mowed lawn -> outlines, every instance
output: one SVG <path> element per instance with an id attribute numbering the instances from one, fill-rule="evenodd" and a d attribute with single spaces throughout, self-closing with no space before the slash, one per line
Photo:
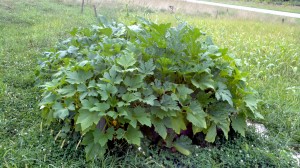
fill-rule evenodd
<path id="1" fill-rule="evenodd" d="M 225 142 L 221 139 L 214 144 L 204 148 L 196 148 L 192 156 L 188 157 L 166 151 L 158 153 L 156 147 L 149 151 L 150 155 L 145 156 L 133 148 L 119 155 L 114 155 L 121 151 L 116 149 L 104 158 L 90 162 L 85 161 L 84 151 L 80 147 L 75 151 L 77 143 L 70 138 L 64 146 L 61 139 L 55 139 L 56 134 L 55 125 L 46 126 L 40 116 L 40 112 L 37 106 L 41 92 L 35 77 L 35 70 L 38 65 L 38 60 L 42 52 L 50 50 L 59 40 L 66 39 L 70 30 L 74 27 L 88 27 L 92 24 L 97 24 L 92 6 L 86 6 L 82 15 L 79 5 L 65 4 L 57 0 L 22 0 L 18 1 L 6 0 L 1 0 L 0 5 L 0 167 L 82 167 L 86 166 L 93 167 L 197 167 L 201 164 L 208 167 L 258 167 L 262 166 L 271 167 L 296 167 L 296 160 L 292 158 L 292 154 L 300 151 L 300 34 L 300 24 L 288 24 L 252 21 L 244 20 L 240 18 L 236 20 L 229 19 L 225 17 L 213 18 L 194 15 L 188 15 L 163 11 L 148 10 L 128 7 L 124 4 L 119 4 L 110 7 L 104 6 L 98 8 L 98 13 L 120 21 L 129 23 L 134 20 L 134 16 L 143 16 L 159 22 L 170 22 L 175 25 L 179 21 L 186 21 L 190 24 L 198 27 L 209 35 L 218 46 L 228 48 L 231 53 L 241 60 L 243 70 L 248 73 L 249 84 L 256 89 L 260 100 L 260 111 L 266 118 L 262 121 L 252 121 L 264 124 L 268 130 L 266 137 L 261 137 L 250 127 L 245 138 L 241 137 Z"/>

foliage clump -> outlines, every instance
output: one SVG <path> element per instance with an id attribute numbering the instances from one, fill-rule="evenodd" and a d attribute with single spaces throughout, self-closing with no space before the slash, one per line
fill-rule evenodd
<path id="1" fill-rule="evenodd" d="M 85 145 L 86 154 L 88 159 L 103 155 L 108 147 L 109 142 L 122 140 L 140 147 L 142 137 L 147 137 L 163 146 L 174 149 L 186 155 L 191 154 L 187 147 L 191 142 L 191 138 L 198 133 L 204 133 L 206 142 L 214 142 L 219 129 L 227 139 L 230 128 L 244 136 L 246 127 L 246 117 L 262 117 L 257 111 L 257 100 L 253 97 L 251 88 L 247 86 L 245 75 L 239 68 L 239 61 L 229 54 L 227 49 L 221 49 L 214 45 L 209 37 L 205 36 L 200 30 L 182 22 L 176 27 L 171 27 L 171 23 L 157 24 L 140 17 L 136 23 L 129 25 L 109 21 L 100 16 L 100 24 L 91 28 L 75 28 L 71 32 L 72 37 L 60 43 L 51 51 L 45 53 L 38 72 L 40 79 L 49 79 L 42 85 L 43 91 L 43 98 L 39 105 L 42 110 L 42 115 L 48 122 L 63 121 L 61 133 L 67 134 L 72 131 L 79 132 L 83 138 L 81 144 Z"/>

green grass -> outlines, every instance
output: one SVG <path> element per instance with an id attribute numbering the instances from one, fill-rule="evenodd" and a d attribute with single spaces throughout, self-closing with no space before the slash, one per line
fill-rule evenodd
<path id="1" fill-rule="evenodd" d="M 222 21 L 214 22 L 212 21 L 206 22 L 201 21 L 195 24 L 200 26 L 202 25 L 208 28 L 215 39 L 217 44 L 230 48 L 237 57 L 242 59 L 245 65 L 244 69 L 249 72 L 250 84 L 252 86 L 257 90 L 260 95 L 260 99 L 264 101 L 260 111 L 266 116 L 266 120 L 264 122 L 275 136 L 274 138 L 284 139 L 284 143 L 294 143 L 297 139 L 296 135 L 299 136 L 300 118 L 294 116 L 298 116 L 300 112 L 300 93 L 299 89 L 300 73 L 298 69 L 300 64 L 300 46 L 298 45 L 300 42 L 300 35 L 299 26 L 293 26 L 277 24 L 271 24 L 265 23 L 264 26 L 261 24 L 252 22 L 244 23 L 240 21 Z M 221 25 L 228 29 L 220 29 Z M 234 25 L 240 25 L 238 28 L 234 28 Z M 233 32 L 230 30 L 236 30 Z"/>
<path id="2" fill-rule="evenodd" d="M 245 0 L 205 0 L 203 1 L 216 2 L 223 3 L 232 5 L 236 5 L 243 6 L 259 8 L 273 10 L 282 11 L 287 12 L 300 13 L 300 2 L 295 0 L 296 1 L 286 2 L 260 2 L 255 0 L 251 1 Z"/>
<path id="3" fill-rule="evenodd" d="M 194 167 L 201 164 L 207 167 L 253 167 L 257 166 L 274 167 L 296 167 L 290 156 L 289 147 L 299 151 L 300 137 L 300 120 L 299 116 L 300 102 L 299 82 L 300 78 L 300 45 L 300 25 L 290 25 L 237 20 L 204 18 L 196 16 L 174 15 L 167 13 L 159 12 L 145 13 L 140 10 L 130 10 L 129 16 L 127 16 L 123 5 L 110 9 L 104 8 L 98 9 L 102 13 L 119 20 L 129 22 L 136 15 L 142 15 L 163 22 L 171 22 L 175 24 L 177 19 L 186 20 L 211 35 L 218 46 L 226 47 L 246 64 L 242 68 L 249 72 L 250 83 L 258 92 L 262 101 L 260 110 L 265 116 L 266 120 L 260 121 L 267 126 L 269 138 L 262 138 L 250 129 L 247 133 L 247 138 L 238 137 L 227 142 L 219 138 L 216 144 L 201 148 L 195 148 L 193 156 L 187 157 L 168 151 L 159 151 L 154 147 L 150 150 L 145 150 L 146 156 L 132 148 L 120 152 L 121 147 L 115 149 L 103 159 L 92 162 L 86 162 L 84 154 L 81 147 L 75 150 L 78 140 L 70 138 L 68 143 L 61 148 L 62 139 L 54 140 L 57 131 L 52 131 L 56 126 L 47 127 L 43 124 L 37 104 L 40 99 L 40 92 L 35 82 L 35 68 L 38 64 L 38 59 L 43 51 L 49 50 L 58 40 L 67 38 L 68 32 L 73 27 L 86 26 L 97 23 L 91 8 L 86 7 L 84 13 L 80 15 L 80 6 L 60 4 L 53 0 L 42 0 L 38 1 L 28 0 L 17 1 L 5 0 L 0 2 L 0 143 L 0 167 L 128 167 Z"/>

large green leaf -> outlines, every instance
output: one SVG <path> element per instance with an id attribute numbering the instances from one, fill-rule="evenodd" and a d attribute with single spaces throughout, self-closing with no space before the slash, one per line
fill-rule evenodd
<path id="1" fill-rule="evenodd" d="M 102 115 L 104 115 L 105 111 L 109 109 L 110 107 L 111 106 L 107 103 L 95 103 L 95 106 L 89 110 L 92 111 L 98 112 L 99 116 Z"/>
<path id="2" fill-rule="evenodd" d="M 81 100 L 82 105 L 81 109 L 89 110 L 94 107 L 95 104 L 100 102 L 95 98 L 91 97 L 87 98 L 89 99 L 85 99 Z"/>
<path id="3" fill-rule="evenodd" d="M 188 156 L 192 153 L 191 152 L 190 150 L 192 149 L 191 145 L 192 147 L 192 140 L 190 139 L 186 136 L 182 136 L 184 135 L 181 136 L 177 139 L 176 140 L 173 144 L 173 146 L 174 146 L 176 150 L 185 155 Z"/>
<path id="4" fill-rule="evenodd" d="M 97 86 L 101 89 L 99 90 L 98 91 L 98 92 L 101 96 L 101 100 L 105 101 L 106 100 L 112 95 L 115 95 L 116 94 L 118 90 L 117 87 L 113 86 L 113 85 L 109 83 L 107 84 L 97 84 Z"/>
<path id="5" fill-rule="evenodd" d="M 153 64 L 153 59 L 151 59 L 146 62 L 140 62 L 140 66 L 138 70 L 140 71 L 138 72 L 140 72 L 147 75 L 151 75 L 155 72 L 153 72 L 156 66 Z"/>
<path id="6" fill-rule="evenodd" d="M 138 122 L 143 125 L 146 125 L 150 127 L 151 125 L 151 121 L 148 113 L 146 113 L 145 108 L 143 108 L 139 106 L 138 106 L 133 109 L 128 110 L 126 118 L 130 120 L 130 122 L 129 122 L 132 127 L 135 128 L 137 127 L 137 122 Z"/>
<path id="7" fill-rule="evenodd" d="M 94 143 L 99 143 L 101 146 L 102 147 L 106 146 L 108 141 L 108 140 L 112 140 L 113 138 L 113 136 L 115 132 L 113 127 L 108 128 L 106 131 L 104 131 L 96 129 L 93 133 L 94 139 Z"/>
<path id="8" fill-rule="evenodd" d="M 44 90 L 50 91 L 58 87 L 61 83 L 59 82 L 62 82 L 58 79 L 53 79 L 53 80 L 49 82 L 44 82 L 46 83 L 40 86 L 44 88 L 46 89 Z"/>
<path id="9" fill-rule="evenodd" d="M 129 103 L 140 99 L 141 97 L 139 92 L 133 93 L 128 92 L 124 94 L 123 93 L 122 98 L 123 100 Z"/>
<path id="10" fill-rule="evenodd" d="M 121 139 L 125 138 L 125 133 L 124 129 L 120 128 L 116 130 L 118 131 L 114 132 L 116 133 L 116 137 L 117 139 Z"/>
<path id="11" fill-rule="evenodd" d="M 114 84 L 120 84 L 123 80 L 121 74 L 118 74 L 116 70 L 116 66 L 112 66 L 109 71 L 110 72 L 104 72 L 103 78 L 99 78 L 102 80 L 109 83 Z"/>
<path id="12" fill-rule="evenodd" d="M 137 89 L 142 87 L 143 85 L 143 76 L 141 75 L 135 75 L 131 77 L 129 76 L 127 76 L 123 82 L 124 82 L 125 86 L 129 87 L 126 89 L 130 91 L 132 91 L 130 90 L 136 91 Z"/>
<path id="13" fill-rule="evenodd" d="M 219 82 L 218 84 L 218 88 L 215 94 L 217 100 L 221 100 L 226 101 L 232 106 L 233 106 L 232 96 L 230 92 L 227 88 L 227 86 L 223 83 Z"/>
<path id="14" fill-rule="evenodd" d="M 155 117 L 154 116 L 151 120 L 156 132 L 164 139 L 166 139 L 167 135 L 167 130 L 163 120 L 159 118 Z"/>
<path id="15" fill-rule="evenodd" d="M 208 111 L 209 116 L 211 120 L 212 121 L 217 124 L 225 124 L 229 122 L 229 118 L 230 114 L 236 111 L 236 110 L 227 103 L 223 102 L 219 102 L 221 103 L 216 103 L 209 108 Z"/>
<path id="16" fill-rule="evenodd" d="M 215 89 L 215 83 L 213 79 L 212 80 L 212 75 L 206 73 L 202 73 L 198 75 L 196 75 L 194 76 L 191 81 L 194 86 L 201 89 L 202 90 L 209 89 L 207 88 Z"/>
<path id="17" fill-rule="evenodd" d="M 246 119 L 244 115 L 243 114 L 239 114 L 235 116 L 232 116 L 231 119 L 231 125 L 234 130 L 239 133 L 243 136 L 245 136 L 245 130 L 247 126 L 246 123 Z"/>
<path id="18" fill-rule="evenodd" d="M 99 121 L 101 117 L 98 116 L 98 112 L 90 112 L 89 110 L 81 109 L 80 111 L 79 109 L 79 114 L 77 119 L 76 124 L 80 124 L 81 128 L 81 129 L 84 133 L 87 129 L 88 128 L 94 124 L 97 124 Z"/>
<path id="19" fill-rule="evenodd" d="M 259 100 L 255 99 L 255 97 L 251 95 L 247 95 L 249 96 L 246 96 L 244 100 L 246 104 L 247 107 L 249 108 L 256 118 L 263 119 L 265 118 L 257 111 L 257 102 L 258 104 Z"/>
<path id="20" fill-rule="evenodd" d="M 153 115 L 161 119 L 165 118 L 166 117 L 175 117 L 177 115 L 178 111 L 172 110 L 165 111 L 158 107 L 152 107 L 150 108 L 151 114 L 152 115 Z"/>
<path id="21" fill-rule="evenodd" d="M 192 113 L 195 114 L 200 114 L 204 116 L 206 116 L 206 114 L 201 106 L 201 104 L 199 102 L 195 101 L 191 101 L 190 105 L 189 105 L 187 110 Z"/>
<path id="22" fill-rule="evenodd" d="M 154 100 L 158 99 L 157 98 L 157 97 L 153 95 L 148 95 L 150 96 L 146 96 L 141 100 L 142 102 L 152 106 L 154 105 Z"/>
<path id="23" fill-rule="evenodd" d="M 73 72 L 69 72 L 65 73 L 68 75 L 66 77 L 68 78 L 65 80 L 71 84 L 79 84 L 84 83 L 93 76 L 93 73 L 89 71 L 88 72 L 82 71 L 84 70 L 81 70 Z"/>
<path id="24" fill-rule="evenodd" d="M 230 130 L 230 122 L 228 118 L 227 121 L 222 123 L 220 123 L 216 126 L 219 126 L 217 127 L 221 129 L 226 139 L 228 139 L 228 134 Z"/>
<path id="25" fill-rule="evenodd" d="M 102 158 L 104 155 L 106 151 L 106 147 L 107 149 L 106 145 L 105 147 L 101 147 L 99 143 L 89 143 L 91 144 L 87 144 L 85 148 L 86 158 L 88 160 L 93 160 L 97 158 L 98 157 Z"/>
<path id="26" fill-rule="evenodd" d="M 186 130 L 186 124 L 184 120 L 184 118 L 182 114 L 178 113 L 176 117 L 173 117 L 169 120 L 171 120 L 171 126 L 172 126 L 171 128 L 176 132 L 174 133 L 180 134 L 181 130 Z"/>
<path id="27" fill-rule="evenodd" d="M 92 133 L 91 132 L 87 132 L 89 133 L 86 133 L 83 139 L 82 144 L 87 146 L 85 146 L 86 159 L 89 160 L 93 160 L 97 158 L 98 157 L 103 157 L 105 153 L 107 146 L 101 147 L 99 143 L 95 143 L 94 141 L 94 137 Z"/>
<path id="28" fill-rule="evenodd" d="M 143 135 L 139 130 L 139 128 L 133 128 L 132 126 L 128 126 L 127 130 L 124 135 L 124 137 L 127 141 L 130 144 L 134 144 L 140 146 L 140 142 L 142 137 L 143 137 Z"/>
<path id="29" fill-rule="evenodd" d="M 189 88 L 184 85 L 179 85 L 177 88 L 178 94 L 180 98 L 185 99 L 186 99 L 188 94 L 189 96 L 192 92 L 193 94 L 193 90 Z"/>
<path id="30" fill-rule="evenodd" d="M 70 85 L 66 86 L 62 88 L 57 90 L 58 93 L 66 97 L 71 97 L 76 93 L 76 89 L 74 85 Z"/>
<path id="31" fill-rule="evenodd" d="M 53 112 L 53 117 L 57 118 L 57 117 L 61 119 L 65 119 L 69 114 L 69 110 L 66 108 L 64 108 L 62 104 L 58 102 L 56 102 L 53 106 L 54 114 Z"/>
<path id="32" fill-rule="evenodd" d="M 44 105 L 50 104 L 54 104 L 54 103 L 56 100 L 58 96 L 50 92 L 46 92 L 46 97 L 45 95 L 39 104 L 40 107 L 41 105 L 41 109 L 43 109 Z"/>
<path id="33" fill-rule="evenodd" d="M 212 124 L 209 128 L 206 135 L 205 140 L 208 142 L 214 142 L 217 134 L 216 129 L 216 125 L 214 124 Z"/>
<path id="34" fill-rule="evenodd" d="M 77 91 L 80 92 L 87 92 L 88 90 L 87 86 L 85 84 L 81 84 L 77 86 Z"/>
<path id="35" fill-rule="evenodd" d="M 187 112 L 187 120 L 189 121 L 194 125 L 198 127 L 196 128 L 206 128 L 206 118 L 207 114 L 204 112 L 203 108 L 202 108 L 200 103 L 196 101 L 192 101 L 188 107 L 186 108 Z"/>
<path id="36" fill-rule="evenodd" d="M 134 54 L 129 52 L 124 52 L 122 56 L 121 57 L 117 59 L 117 63 L 122 66 L 125 68 L 123 69 L 126 69 L 131 66 L 132 66 L 136 63 L 136 59 L 134 58 Z"/>
<path id="37" fill-rule="evenodd" d="M 227 103 L 223 102 L 220 102 L 215 104 L 208 109 L 209 116 L 211 121 L 219 127 L 223 132 L 227 140 L 228 136 L 228 134 L 230 125 L 230 121 L 229 117 L 231 114 L 232 113 L 236 112 L 236 111 L 232 106 Z"/>
<path id="38" fill-rule="evenodd" d="M 149 117 L 149 115 L 150 114 L 146 113 L 145 109 L 139 106 L 134 108 L 134 113 L 133 117 L 135 117 L 139 123 L 143 124 L 141 125 L 146 125 L 150 127 L 151 125 L 151 121 Z"/>
<path id="39" fill-rule="evenodd" d="M 172 97 L 168 95 L 164 94 L 162 97 L 160 102 L 161 104 L 160 108 L 165 111 L 172 110 L 178 110 L 179 112 L 180 108 L 178 107 L 178 103 L 172 99 Z"/>
<path id="40" fill-rule="evenodd" d="M 187 116 L 187 120 L 189 121 L 194 125 L 201 128 L 206 128 L 206 123 L 205 116 L 207 115 L 196 114 L 188 113 Z"/>

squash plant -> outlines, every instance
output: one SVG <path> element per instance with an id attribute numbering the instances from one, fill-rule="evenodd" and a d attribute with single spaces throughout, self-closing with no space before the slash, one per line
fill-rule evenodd
<path id="1" fill-rule="evenodd" d="M 227 49 L 220 48 L 213 44 L 212 40 L 197 28 L 192 27 L 184 22 L 173 28 L 170 23 L 157 24 L 143 18 L 138 18 L 136 22 L 130 25 L 109 21 L 104 17 L 100 17 L 99 24 L 88 28 L 75 28 L 70 32 L 71 38 L 61 42 L 49 52 L 45 52 L 40 64 L 38 72 L 38 78 L 45 81 L 42 85 L 43 97 L 39 105 L 42 110 L 42 115 L 49 123 L 63 120 L 62 129 L 65 133 L 73 131 L 80 132 L 83 138 L 80 144 L 85 145 L 87 160 L 103 156 L 108 147 L 110 141 L 124 140 L 131 144 L 140 146 L 142 137 L 148 136 L 144 128 L 152 129 L 159 137 L 164 147 L 173 148 L 187 156 L 191 152 L 185 147 L 191 143 L 190 137 L 184 135 L 183 131 L 191 131 L 193 135 L 200 132 L 206 134 L 205 141 L 214 142 L 217 135 L 217 129 L 221 130 L 227 139 L 230 128 L 244 136 L 246 127 L 246 117 L 262 117 L 257 111 L 257 101 L 253 95 L 253 91 L 247 84 L 244 72 L 239 69 L 239 61 L 229 54 Z"/>

